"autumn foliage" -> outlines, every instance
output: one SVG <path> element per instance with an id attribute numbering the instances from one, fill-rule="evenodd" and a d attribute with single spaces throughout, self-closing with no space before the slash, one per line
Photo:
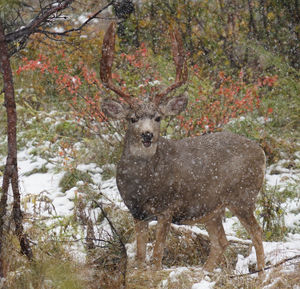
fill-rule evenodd
<path id="1" fill-rule="evenodd" d="M 271 87 L 276 84 L 277 76 L 266 76 L 258 78 L 255 82 L 247 83 L 242 69 L 237 77 L 228 76 L 221 70 L 216 79 L 211 81 L 209 89 L 205 88 L 201 79 L 201 74 L 198 65 L 194 65 L 190 70 L 190 84 L 191 89 L 189 107 L 185 113 L 177 117 L 180 125 L 186 135 L 192 136 L 219 130 L 230 121 L 260 108 L 262 95 L 260 90 L 265 87 Z M 106 96 L 108 92 L 103 87 L 95 70 L 87 66 L 82 60 L 75 64 L 73 59 L 62 49 L 57 54 L 48 56 L 40 54 L 37 59 L 23 58 L 21 65 L 15 73 L 20 74 L 28 71 L 39 72 L 40 78 L 51 79 L 59 96 L 67 101 L 77 119 L 87 121 L 90 125 L 94 122 L 107 121 L 100 108 L 101 104 L 101 98 Z M 113 69 L 112 79 L 122 89 L 128 91 L 141 98 L 150 97 L 162 89 L 161 86 L 174 76 L 172 69 L 158 73 L 154 57 L 143 43 L 140 47 L 131 54 L 122 53 L 116 60 L 118 68 Z M 269 109 L 264 112 L 266 116 L 273 111 Z M 164 67 L 168 70 L 168 64 Z"/>
<path id="2" fill-rule="evenodd" d="M 260 78 L 254 83 L 248 84 L 243 80 L 244 76 L 243 71 L 240 71 L 238 78 L 236 79 L 230 76 L 226 76 L 222 70 L 218 76 L 217 85 L 210 91 L 205 90 L 200 84 L 198 88 L 197 96 L 193 98 L 193 103 L 190 105 L 186 114 L 178 116 L 181 127 L 183 127 L 187 135 L 198 135 L 218 130 L 228 123 L 230 120 L 235 119 L 259 109 L 261 104 L 261 97 L 262 99 L 260 88 L 266 86 L 271 87 L 277 82 L 277 76 L 268 76 Z M 198 74 L 198 68 L 196 64 L 194 67 L 194 72 L 197 77 Z M 268 109 L 265 113 L 265 115 L 272 113 L 272 109 Z"/>
<path id="3" fill-rule="evenodd" d="M 72 61 L 62 49 L 58 54 L 55 55 L 53 59 L 48 56 L 40 54 L 36 60 L 30 60 L 25 57 L 22 61 L 24 63 L 17 69 L 16 73 L 19 74 L 29 71 L 36 72 L 40 75 L 40 80 L 44 79 L 45 80 L 50 79 L 60 99 L 64 99 L 72 108 L 77 119 L 84 118 L 89 118 L 91 121 L 96 120 L 102 122 L 105 118 L 99 107 L 101 95 L 103 93 L 102 86 L 95 71 L 89 68 L 81 61 L 75 66 L 71 65 Z M 61 65 L 57 65 L 58 62 Z"/>

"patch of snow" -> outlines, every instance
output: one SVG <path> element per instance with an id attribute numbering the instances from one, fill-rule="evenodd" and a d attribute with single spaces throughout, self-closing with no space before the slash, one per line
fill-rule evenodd
<path id="1" fill-rule="evenodd" d="M 100 185 L 102 182 L 102 177 L 100 173 L 97 173 L 92 175 L 92 179 L 94 183 Z"/>
<path id="2" fill-rule="evenodd" d="M 160 84 L 161 82 L 158 80 L 153 80 L 155 81 L 150 81 L 148 84 L 151 86 L 155 86 Z"/>
<path id="3" fill-rule="evenodd" d="M 298 202 L 294 200 L 293 200 L 292 204 L 293 204 L 297 206 L 294 210 L 297 211 L 297 214 L 290 212 L 294 209 L 291 209 L 292 206 L 287 208 L 286 206 L 283 206 L 284 208 L 288 213 L 285 214 L 284 219 L 285 226 L 291 229 L 299 229 L 300 227 L 300 209 L 299 211 L 300 206 L 300 202 L 298 199 Z"/>
<path id="4" fill-rule="evenodd" d="M 78 192 L 78 188 L 76 187 L 74 187 L 69 190 L 65 192 L 65 195 L 66 199 L 67 199 L 71 201 L 72 201 L 83 195 L 82 193 Z"/>
<path id="5" fill-rule="evenodd" d="M 233 229 L 236 224 L 240 222 L 239 221 L 237 217 L 234 216 L 230 218 L 226 218 L 226 219 L 223 223 L 224 229 L 226 233 L 226 235 L 235 235 L 235 233 Z"/>
<path id="6" fill-rule="evenodd" d="M 285 259 L 293 257 L 300 254 L 300 244 L 299 239 L 290 239 L 290 241 L 284 242 L 263 242 L 265 254 L 265 262 L 274 265 L 284 260 Z M 249 273 L 249 264 L 256 264 L 256 256 L 254 246 L 249 256 L 245 257 L 241 255 L 238 255 L 238 260 L 236 266 L 236 274 L 244 274 Z M 293 266 L 290 265 L 293 264 L 293 260 L 288 262 L 283 265 L 288 271 L 293 269 Z"/>
<path id="7" fill-rule="evenodd" d="M 131 242 L 133 243 L 129 243 L 125 245 L 127 253 L 127 256 L 129 260 L 134 260 L 136 255 L 136 242 Z"/>
<path id="8" fill-rule="evenodd" d="M 193 284 L 193 285 L 191 289 L 212 289 L 214 287 L 215 283 L 216 282 L 213 282 L 207 281 L 203 279 L 200 283 L 197 283 Z"/>
<path id="9" fill-rule="evenodd" d="M 249 273 L 249 262 L 248 258 L 246 258 L 242 255 L 238 254 L 238 259 L 237 261 L 235 270 L 237 274 L 244 274 Z"/>
<path id="10" fill-rule="evenodd" d="M 275 280 L 273 280 L 273 282 L 271 284 L 264 286 L 264 289 L 272 288 L 276 288 L 274 287 L 280 280 L 281 282 L 281 277 L 277 277 L 279 278 L 275 278 Z"/>
<path id="11" fill-rule="evenodd" d="M 112 202 L 116 205 L 123 210 L 128 211 L 128 210 L 123 201 L 121 197 L 117 188 L 116 182 L 116 178 L 112 178 L 108 180 L 103 182 L 101 185 L 101 192 L 106 198 L 108 200 Z"/>
<path id="12" fill-rule="evenodd" d="M 289 168 L 284 167 L 284 165 L 289 161 L 282 159 L 284 160 L 281 160 L 275 164 L 273 164 L 266 169 L 266 174 L 265 178 L 269 186 L 277 187 L 277 189 L 283 191 L 284 187 L 288 186 L 292 184 L 299 184 L 300 178 L 300 171 Z M 276 174 L 272 173 L 276 170 Z M 299 190 L 299 185 L 298 188 Z"/>
<path id="13" fill-rule="evenodd" d="M 178 280 L 179 276 L 185 272 L 187 272 L 190 270 L 186 267 L 179 267 L 177 268 L 169 274 L 170 281 L 174 283 Z"/>
<path id="14" fill-rule="evenodd" d="M 279 186 L 287 185 L 287 180 L 289 180 L 292 184 L 292 182 L 296 182 L 296 179 L 293 174 L 289 173 L 285 173 L 281 174 L 266 174 L 265 178 L 267 182 L 268 185 L 275 187 L 279 187 L 278 189 L 279 191 L 283 191 L 284 189 L 284 187 L 279 188 L 281 187 Z M 298 180 L 300 179 L 298 178 L 297 178 Z"/>
<path id="15" fill-rule="evenodd" d="M 52 118 L 48 117 L 47 117 L 42 121 L 45 123 L 50 123 L 54 120 Z"/>
<path id="16" fill-rule="evenodd" d="M 18 153 L 18 159 L 19 179 L 20 191 L 23 202 L 23 208 L 25 212 L 32 213 L 37 199 L 43 195 L 49 199 L 54 207 L 57 215 L 62 216 L 67 216 L 73 213 L 74 204 L 73 200 L 75 197 L 75 188 L 69 190 L 66 194 L 62 193 L 59 187 L 59 182 L 63 176 L 63 173 L 55 173 L 53 164 L 49 164 L 46 160 L 36 156 L 31 156 L 30 151 L 34 148 L 31 147 Z M 25 174 L 41 167 L 44 166 L 49 169 L 47 173 L 38 173 L 27 175 Z M 48 216 L 48 212 L 45 211 L 43 214 Z"/>
<path id="17" fill-rule="evenodd" d="M 159 288 L 164 289 L 164 288 L 168 288 L 168 280 L 162 280 L 160 284 Z"/>
<path id="18" fill-rule="evenodd" d="M 83 172 L 90 171 L 98 171 L 99 173 L 99 170 L 102 171 L 101 169 L 97 167 L 97 164 L 93 163 L 89 163 L 91 164 L 79 164 L 77 167 L 77 169 Z"/>
<path id="19" fill-rule="evenodd" d="M 59 26 L 60 27 L 53 27 L 53 32 L 60 33 L 62 33 L 66 30 L 64 28 Z"/>
<path id="20" fill-rule="evenodd" d="M 82 24 L 88 20 L 88 17 L 84 16 L 86 15 L 81 15 L 78 17 L 78 21 Z"/>

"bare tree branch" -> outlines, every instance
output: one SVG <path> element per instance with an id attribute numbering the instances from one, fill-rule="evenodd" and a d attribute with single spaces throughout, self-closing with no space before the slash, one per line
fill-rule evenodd
<path id="1" fill-rule="evenodd" d="M 41 8 L 40 12 L 29 24 L 22 28 L 17 31 L 9 33 L 5 36 L 7 43 L 10 43 L 24 37 L 28 36 L 35 33 L 40 33 L 48 35 L 57 36 L 66 36 L 72 32 L 76 32 L 82 30 L 82 28 L 88 24 L 94 19 L 102 12 L 114 3 L 114 1 L 109 2 L 109 3 L 97 11 L 78 27 L 69 29 L 62 32 L 58 32 L 41 29 L 39 28 L 46 22 L 48 22 L 50 17 L 59 12 L 67 8 L 74 0 L 67 0 L 56 6 L 48 8 Z M 55 16 L 56 20 L 60 16 Z"/>
<path id="2" fill-rule="evenodd" d="M 49 17 L 56 13 L 65 9 L 75 0 L 66 0 L 61 3 L 59 3 L 56 5 L 49 8 L 41 8 L 41 9 L 37 16 L 27 25 L 25 27 L 13 32 L 7 34 L 5 37 L 6 42 L 9 43 L 17 40 L 25 36 L 35 33 L 39 27 L 43 24 L 48 21 Z"/>
<path id="3" fill-rule="evenodd" d="M 112 1 L 110 2 L 102 8 L 96 12 L 91 16 L 83 23 L 79 26 L 79 27 L 66 30 L 62 32 L 57 32 L 45 30 L 37 30 L 36 32 L 45 34 L 49 35 L 61 36 L 65 36 L 72 32 L 74 32 L 81 31 L 84 26 L 85 26 L 94 19 L 97 18 L 98 15 L 114 3 L 114 1 Z"/>

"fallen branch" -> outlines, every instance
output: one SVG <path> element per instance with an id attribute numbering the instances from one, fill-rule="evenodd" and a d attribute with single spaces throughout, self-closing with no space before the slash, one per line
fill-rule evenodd
<path id="1" fill-rule="evenodd" d="M 243 274 L 235 275 L 230 275 L 229 278 L 234 278 L 247 276 L 251 275 L 268 270 L 274 268 L 278 267 L 283 264 L 292 260 L 299 259 L 300 257 L 300 255 L 297 255 L 292 257 L 284 259 L 277 263 L 276 264 L 265 267 L 263 269 L 259 270 L 255 270 L 255 271 Z M 293 264 L 295 264 L 294 262 Z M 291 263 L 290 265 L 292 265 Z"/>

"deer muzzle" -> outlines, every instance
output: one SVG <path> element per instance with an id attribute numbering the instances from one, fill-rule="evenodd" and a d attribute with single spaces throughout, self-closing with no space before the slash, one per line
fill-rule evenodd
<path id="1" fill-rule="evenodd" d="M 150 147 L 152 143 L 153 135 L 154 134 L 150 132 L 146 132 L 141 134 L 142 140 L 143 145 L 146 147 Z"/>

